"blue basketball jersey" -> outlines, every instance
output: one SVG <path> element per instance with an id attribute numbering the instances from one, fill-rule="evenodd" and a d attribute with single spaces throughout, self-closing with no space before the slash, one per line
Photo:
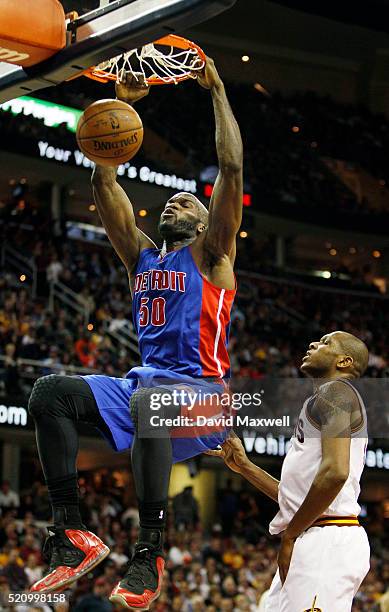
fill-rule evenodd
<path id="1" fill-rule="evenodd" d="M 132 309 L 135 328 L 139 339 L 139 346 L 143 365 L 172 371 L 191 376 L 220 377 L 229 376 L 230 366 L 227 348 L 230 324 L 230 314 L 236 290 L 221 289 L 208 281 L 200 272 L 193 259 L 190 246 L 162 255 L 159 249 L 150 248 L 142 250 L 135 272 Z"/>

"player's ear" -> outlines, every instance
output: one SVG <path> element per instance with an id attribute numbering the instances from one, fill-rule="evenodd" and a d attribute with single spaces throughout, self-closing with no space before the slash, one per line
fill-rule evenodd
<path id="1" fill-rule="evenodd" d="M 344 369 L 348 368 L 352 366 L 354 362 L 353 358 L 349 355 L 341 355 L 338 357 L 337 364 L 337 368 Z"/>
<path id="2" fill-rule="evenodd" d="M 206 228 L 206 226 L 202 223 L 198 225 L 197 229 L 198 233 L 202 233 Z"/>

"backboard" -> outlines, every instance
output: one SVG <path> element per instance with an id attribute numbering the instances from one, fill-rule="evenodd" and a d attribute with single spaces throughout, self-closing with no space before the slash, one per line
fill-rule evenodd
<path id="1" fill-rule="evenodd" d="M 211 18 L 234 5 L 236 0 L 116 0 L 108 4 L 103 1 L 100 7 L 83 15 L 67 24 L 68 45 L 47 60 L 28 68 L 24 68 L 0 62 L 0 103 L 24 95 L 28 95 L 37 90 L 53 86 L 70 79 L 87 68 L 131 49 L 153 41 L 167 34 L 184 32 L 188 28 Z"/>

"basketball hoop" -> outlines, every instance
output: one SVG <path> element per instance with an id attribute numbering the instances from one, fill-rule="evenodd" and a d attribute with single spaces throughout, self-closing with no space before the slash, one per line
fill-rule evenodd
<path id="1" fill-rule="evenodd" d="M 205 53 L 198 45 L 182 37 L 175 35 L 168 35 L 138 49 L 133 49 L 90 68 L 81 73 L 89 78 L 104 83 L 111 81 L 119 82 L 127 71 L 137 76 L 140 72 L 148 85 L 176 84 L 190 78 L 196 78 L 196 73 L 204 68 L 206 61 Z"/>

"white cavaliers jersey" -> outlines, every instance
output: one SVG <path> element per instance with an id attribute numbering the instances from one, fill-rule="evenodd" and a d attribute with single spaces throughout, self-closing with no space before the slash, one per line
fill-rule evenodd
<path id="1" fill-rule="evenodd" d="M 309 411 L 316 399 L 316 394 L 307 399 L 304 404 L 297 423 L 290 447 L 283 464 L 278 492 L 279 511 L 271 523 L 269 529 L 271 534 L 277 534 L 285 530 L 305 499 L 317 474 L 322 460 L 321 437 L 320 430 L 311 417 Z M 327 516 L 347 517 L 359 515 L 360 509 L 358 502 L 360 491 L 360 479 L 363 471 L 368 440 L 366 412 L 362 398 L 354 386 L 347 381 L 341 380 L 353 389 L 359 400 L 361 415 L 361 421 L 351 430 L 350 469 L 349 477 L 339 493 L 323 514 Z"/>

